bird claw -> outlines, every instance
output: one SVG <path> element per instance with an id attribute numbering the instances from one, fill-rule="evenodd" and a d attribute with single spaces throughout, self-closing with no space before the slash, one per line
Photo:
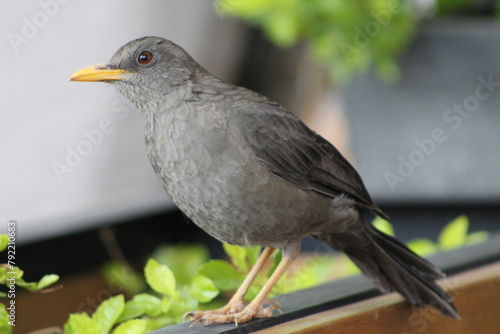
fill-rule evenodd
<path id="1" fill-rule="evenodd" d="M 183 316 L 183 322 L 185 322 L 189 320 L 196 319 L 198 319 L 195 314 L 197 313 L 195 312 L 201 312 L 199 311 L 188 311 L 190 312 L 186 312 Z"/>
<path id="2" fill-rule="evenodd" d="M 265 305 L 271 304 L 274 305 L 276 310 L 279 310 L 280 313 L 282 313 L 281 306 L 281 302 L 276 299 L 265 299 L 261 304 L 261 305 Z M 267 307 L 272 306 L 270 305 Z"/>
<path id="3" fill-rule="evenodd" d="M 195 318 L 190 327 L 194 326 L 198 323 L 201 323 L 205 326 L 213 325 L 216 324 L 235 323 L 236 327 L 241 323 L 245 323 L 254 318 L 265 318 L 273 316 L 273 311 L 277 310 L 282 313 L 277 301 L 273 300 L 267 300 L 257 307 L 249 305 L 239 312 L 233 313 L 225 312 L 227 313 L 216 312 L 223 309 L 212 311 L 202 311 L 188 312 L 185 316 L 191 315 Z M 262 304 L 272 303 L 270 305 L 264 308 Z"/>
<path id="4" fill-rule="evenodd" d="M 245 307 L 243 300 L 240 298 L 230 302 L 222 308 L 214 310 L 198 311 L 192 311 L 188 312 L 183 315 L 183 321 L 194 320 L 190 327 L 199 322 L 203 317 L 213 315 L 225 315 L 237 313 L 242 311 Z"/>

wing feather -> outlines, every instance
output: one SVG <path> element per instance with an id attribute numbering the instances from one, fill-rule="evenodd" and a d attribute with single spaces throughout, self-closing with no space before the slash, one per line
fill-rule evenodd
<path id="1" fill-rule="evenodd" d="M 364 206 L 372 210 L 380 216 L 387 219 L 387 215 L 372 201 L 359 175 L 354 168 L 333 145 L 311 130 L 296 117 L 284 108 L 276 104 L 262 101 L 239 104 L 232 107 L 231 114 L 236 118 L 236 124 L 261 163 L 277 176 L 303 189 L 309 189 L 330 197 L 335 197 L 342 194 L 353 198 L 359 205 Z"/>

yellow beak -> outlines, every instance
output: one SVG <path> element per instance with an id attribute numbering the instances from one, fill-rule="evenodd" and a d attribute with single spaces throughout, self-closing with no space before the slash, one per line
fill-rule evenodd
<path id="1" fill-rule="evenodd" d="M 108 81 L 123 80 L 123 74 L 127 73 L 131 73 L 130 71 L 118 69 L 111 69 L 105 64 L 97 64 L 82 69 L 76 72 L 72 75 L 70 79 L 71 81 L 94 82 L 102 81 L 106 82 Z"/>

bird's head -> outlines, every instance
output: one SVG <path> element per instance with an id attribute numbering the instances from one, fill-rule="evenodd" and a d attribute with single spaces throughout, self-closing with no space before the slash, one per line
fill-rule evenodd
<path id="1" fill-rule="evenodd" d="M 116 52 L 108 63 L 89 66 L 74 73 L 71 77 L 70 81 L 99 82 L 114 83 L 122 93 L 134 102 L 140 102 L 136 99 L 154 99 L 169 93 L 186 83 L 198 73 L 205 72 L 184 49 L 170 41 L 159 37 L 144 37 L 132 41 L 124 45 Z"/>

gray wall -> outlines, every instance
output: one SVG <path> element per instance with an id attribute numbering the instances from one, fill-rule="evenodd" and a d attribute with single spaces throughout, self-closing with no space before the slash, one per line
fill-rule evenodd
<path id="1" fill-rule="evenodd" d="M 400 61 L 401 69 L 401 80 L 394 85 L 385 85 L 374 75 L 359 77 L 344 91 L 344 103 L 351 122 L 351 141 L 356 165 L 373 197 L 380 202 L 401 203 L 475 203 L 499 202 L 500 196 L 500 26 L 497 22 L 460 20 L 431 22 L 423 25 L 419 34 Z"/>

